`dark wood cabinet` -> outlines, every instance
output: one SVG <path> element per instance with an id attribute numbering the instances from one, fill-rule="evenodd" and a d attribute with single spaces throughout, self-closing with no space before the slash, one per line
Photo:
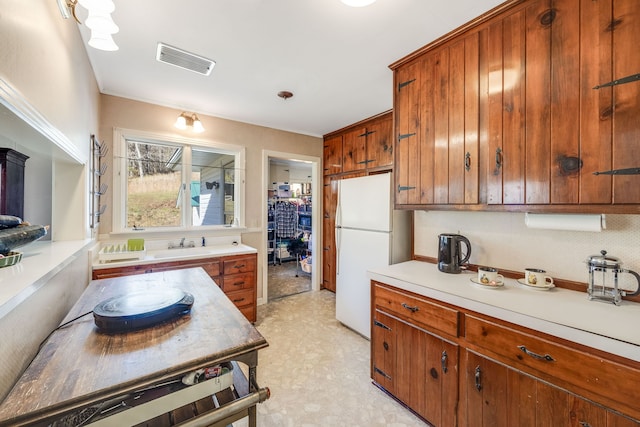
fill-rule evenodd
<path id="1" fill-rule="evenodd" d="M 323 172 L 322 263 L 322 288 L 336 292 L 336 262 L 335 215 L 338 193 L 338 180 L 347 179 L 390 170 L 393 165 L 393 148 L 392 113 L 389 111 L 328 134 L 324 136 Z"/>
<path id="2" fill-rule="evenodd" d="M 396 151 L 394 167 L 397 187 L 395 203 L 398 207 L 418 209 L 428 204 L 431 209 L 480 209 L 528 211 L 639 213 L 640 206 L 640 175 L 593 174 L 599 171 L 640 167 L 640 151 L 633 140 L 639 129 L 637 118 L 640 111 L 640 82 L 593 89 L 597 85 L 640 72 L 640 58 L 635 51 L 637 34 L 640 29 L 640 2 L 629 0 L 526 0 L 508 2 L 391 65 L 394 75 L 394 104 Z"/>
<path id="3" fill-rule="evenodd" d="M 466 427 L 549 426 L 594 427 L 598 426 L 613 427 L 637 427 L 640 423 L 573 394 L 483 356 L 470 351 L 465 351 L 463 359 L 464 375 L 461 398 L 466 404 L 462 406 L 461 420 Z"/>
<path id="4" fill-rule="evenodd" d="M 371 377 L 375 383 L 434 426 L 500 427 L 523 426 L 621 427 L 640 426 L 640 411 L 635 390 L 640 379 L 640 363 L 625 359 L 497 319 L 372 280 Z"/>
<path id="5" fill-rule="evenodd" d="M 324 175 L 334 175 L 343 173 L 366 172 L 392 169 L 393 164 L 393 137 L 392 126 L 393 116 L 391 111 L 367 119 L 331 133 L 324 136 L 324 153 L 323 157 L 324 167 Z"/>
<path id="6" fill-rule="evenodd" d="M 257 254 L 247 254 L 245 255 L 238 255 L 175 261 L 167 261 L 120 267 L 113 267 L 93 269 L 92 274 L 92 279 L 101 279 L 189 268 L 202 267 L 245 316 L 250 321 L 254 323 L 257 319 Z"/>
<path id="7" fill-rule="evenodd" d="M 413 410 L 417 414 L 435 426 L 452 426 L 457 424 L 458 378 L 458 345 L 439 335 L 442 329 L 457 334 L 457 312 L 409 295 L 375 282 L 372 286 L 372 302 L 371 376 L 375 383 Z M 425 326 L 425 319 L 442 319 L 433 326 Z"/>
<path id="8" fill-rule="evenodd" d="M 25 162 L 29 157 L 12 149 L 4 148 L 0 148 L 0 214 L 17 216 L 24 219 L 24 174 Z"/>

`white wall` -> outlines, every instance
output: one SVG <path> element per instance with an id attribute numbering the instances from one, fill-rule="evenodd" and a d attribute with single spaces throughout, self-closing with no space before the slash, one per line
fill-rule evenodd
<path id="1" fill-rule="evenodd" d="M 526 228 L 523 213 L 467 212 L 445 211 L 415 211 L 414 224 L 414 252 L 419 255 L 437 258 L 438 235 L 442 233 L 456 233 L 464 235 L 471 241 L 472 253 L 470 260 L 472 264 L 487 265 L 509 270 L 520 271 L 528 267 L 545 269 L 554 277 L 586 283 L 588 279 L 588 270 L 585 261 L 589 255 L 598 255 L 603 248 L 609 254 L 622 259 L 623 267 L 640 272 L 640 215 L 606 215 L 607 228 L 601 232 L 561 231 Z"/>

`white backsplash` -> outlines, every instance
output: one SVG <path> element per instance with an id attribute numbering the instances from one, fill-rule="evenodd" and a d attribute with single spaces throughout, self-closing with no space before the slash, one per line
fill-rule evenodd
<path id="1" fill-rule="evenodd" d="M 521 271 L 528 267 L 545 269 L 553 277 L 587 283 L 588 271 L 585 261 L 589 255 L 599 254 L 602 249 L 621 260 L 624 268 L 640 272 L 640 215 L 606 215 L 606 229 L 600 232 L 566 231 L 530 229 L 525 226 L 524 213 L 467 212 L 445 211 L 416 211 L 414 219 L 414 250 L 417 255 L 437 258 L 438 235 L 442 233 L 453 233 L 462 234 L 470 240 L 472 248 L 470 263 L 491 266 L 503 269 Z M 629 289 L 636 289 L 635 280 L 631 275 L 625 274 L 621 276 L 621 285 L 629 283 Z"/>

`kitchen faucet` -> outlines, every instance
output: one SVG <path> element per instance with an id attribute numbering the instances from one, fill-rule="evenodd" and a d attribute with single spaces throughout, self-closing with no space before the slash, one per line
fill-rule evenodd
<path id="1" fill-rule="evenodd" d="M 168 249 L 183 248 L 191 248 L 195 247 L 195 243 L 193 240 L 188 243 L 189 244 L 185 246 L 185 237 L 182 237 L 179 244 L 177 245 L 172 242 L 169 242 L 168 247 Z"/>

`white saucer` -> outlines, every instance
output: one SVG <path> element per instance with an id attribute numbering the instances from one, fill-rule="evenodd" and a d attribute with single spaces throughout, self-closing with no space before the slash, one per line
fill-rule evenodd
<path id="1" fill-rule="evenodd" d="M 546 284 L 541 286 L 539 285 L 532 285 L 528 283 L 527 282 L 525 278 L 519 278 L 521 279 L 517 279 L 517 282 L 525 286 L 530 289 L 543 290 L 548 290 L 553 288 L 556 286 L 553 284 Z"/>
<path id="2" fill-rule="evenodd" d="M 471 280 L 470 281 L 484 288 L 491 289 L 498 289 L 504 286 L 503 282 L 485 283 L 480 282 L 477 278 L 473 277 L 469 279 Z"/>

